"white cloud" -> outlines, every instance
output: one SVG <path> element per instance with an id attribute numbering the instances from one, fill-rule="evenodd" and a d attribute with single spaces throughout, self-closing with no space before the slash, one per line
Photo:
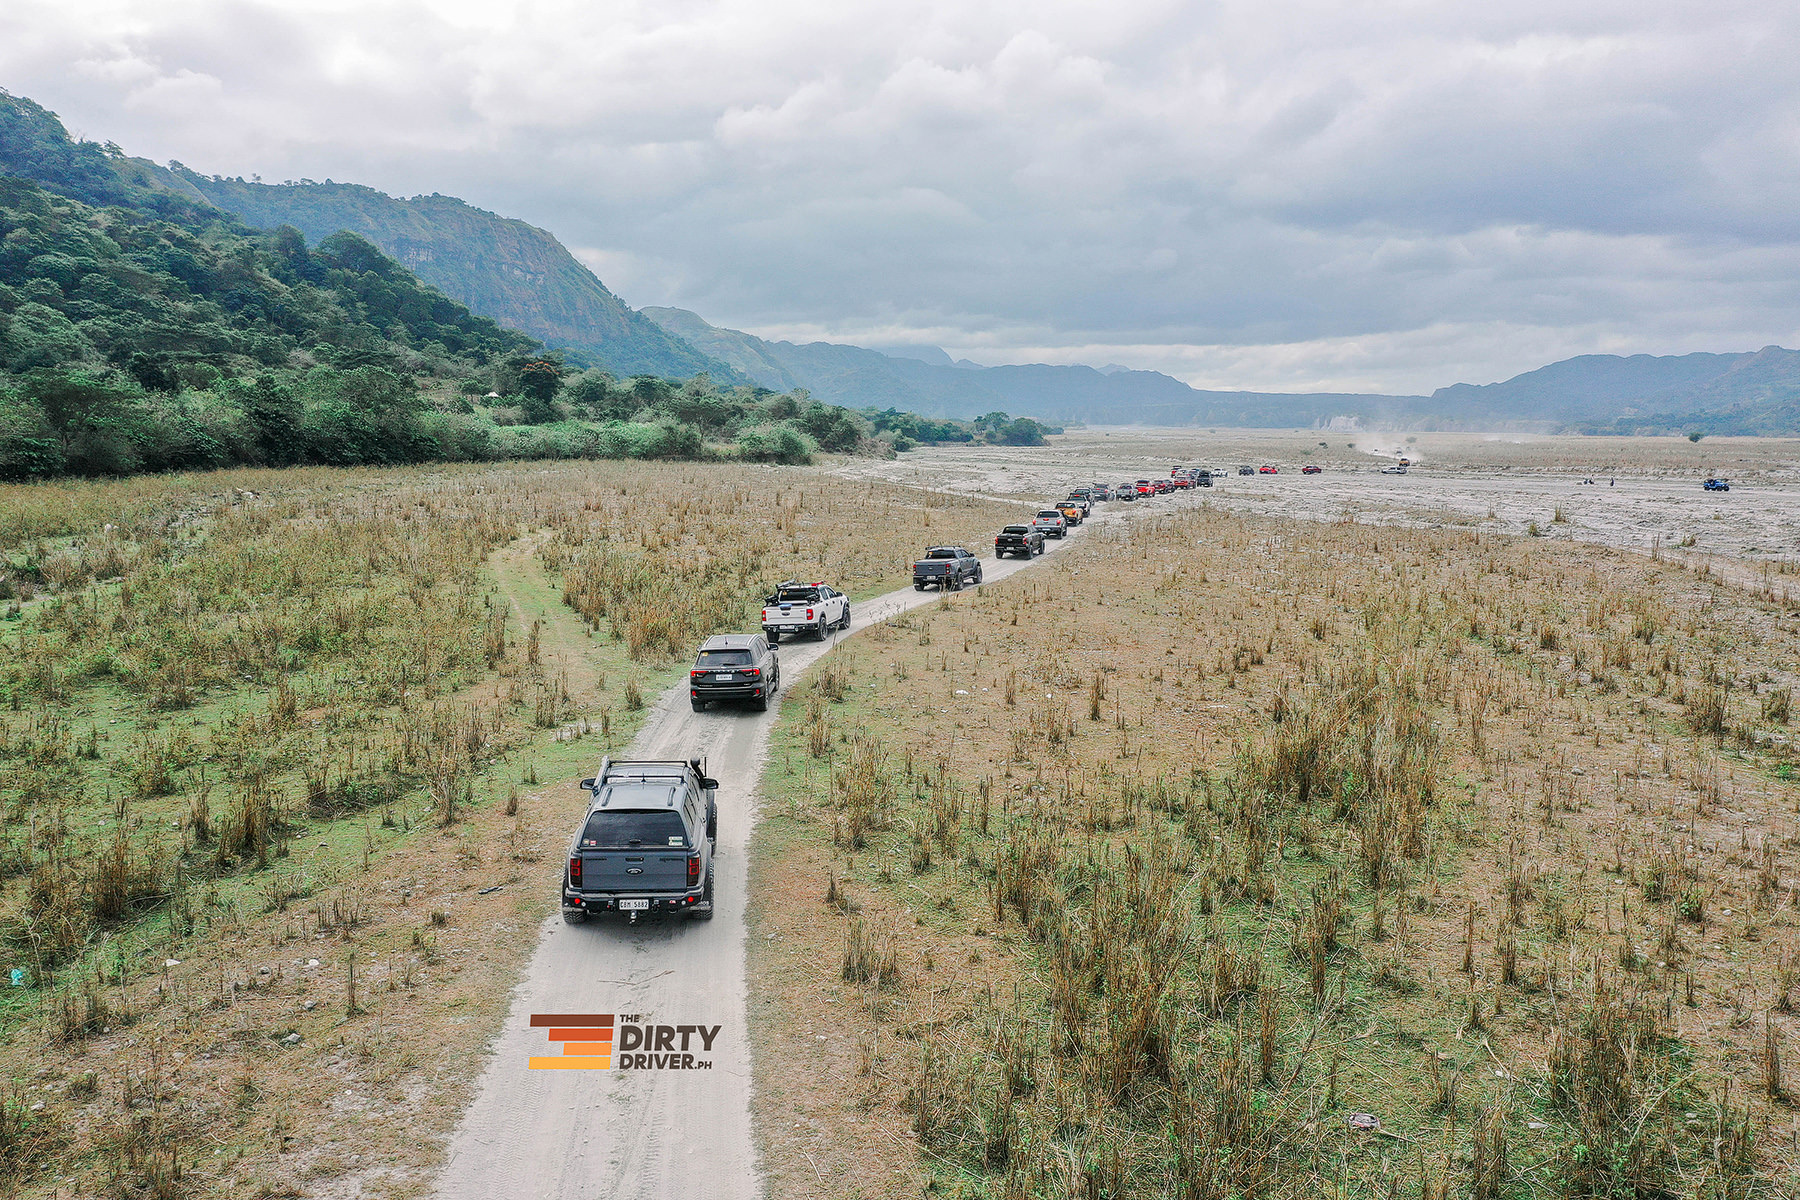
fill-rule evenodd
<path id="1" fill-rule="evenodd" d="M 1417 388 L 1504 376 L 1570 352 L 1743 348 L 1797 338 L 1800 309 L 1800 13 L 1758 0 L 1645 5 L 1635 0 L 1527 0 L 1477 7 L 1450 0 L 1367 7 L 1324 0 L 1222 3 L 904 0 L 861 6 L 817 0 L 545 0 L 509 6 L 463 0 L 167 0 L 15 0 L 0 10 L 0 82 L 53 108 L 84 135 L 219 173 L 360 180 L 399 194 L 443 190 L 553 229 L 630 302 L 681 304 L 725 325 L 894 344 L 932 341 L 980 361 L 1123 361 L 1214 386 Z"/>

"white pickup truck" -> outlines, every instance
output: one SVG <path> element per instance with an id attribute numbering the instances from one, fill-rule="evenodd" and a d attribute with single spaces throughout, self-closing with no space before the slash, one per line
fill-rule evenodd
<path id="1" fill-rule="evenodd" d="M 831 629 L 849 629 L 851 617 L 849 598 L 822 583 L 803 583 L 790 581 L 782 583 L 766 601 L 762 613 L 762 628 L 769 642 L 776 645 L 784 634 L 810 633 L 821 641 Z"/>

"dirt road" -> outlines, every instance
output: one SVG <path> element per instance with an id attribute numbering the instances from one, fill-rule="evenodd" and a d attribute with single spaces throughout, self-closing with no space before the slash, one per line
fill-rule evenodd
<path id="1" fill-rule="evenodd" d="M 762 772 L 775 712 L 722 709 L 693 713 L 683 686 L 662 694 L 644 731 L 620 757 L 683 758 L 704 755 L 720 785 L 716 917 L 710 922 L 671 921 L 630 927 L 615 919 L 568 927 L 555 915 L 540 928 L 538 946 L 469 1108 L 453 1137 L 436 1194 L 444 1200 L 601 1200 L 706 1196 L 711 1200 L 745 1200 L 762 1195 L 750 1121 L 751 1077 L 746 1025 L 745 922 L 746 851 L 756 815 L 754 788 Z M 529 1056 L 557 1052 L 529 1022 L 533 1013 L 625 1013 L 663 1024 L 721 1025 L 709 1071 L 531 1071 Z M 906 589 L 855 605 L 850 633 L 937 598 L 937 592 Z M 803 640 L 781 646 L 784 691 L 792 692 L 806 671 L 832 644 Z M 549 794 L 566 795 L 571 829 L 579 817 L 584 799 L 571 779 Z M 1024 560 L 993 561 L 982 564 L 990 582 L 1030 565 Z M 1096 518 L 1073 535 L 1128 515 L 1116 511 Z M 556 867 L 545 863 L 543 887 L 554 887 Z"/>

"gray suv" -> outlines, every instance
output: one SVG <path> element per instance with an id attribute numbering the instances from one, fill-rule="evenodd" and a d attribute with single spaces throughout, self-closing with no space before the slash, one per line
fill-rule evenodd
<path id="1" fill-rule="evenodd" d="M 777 652 L 762 635 L 723 634 L 710 637 L 703 644 L 690 671 L 690 695 L 693 711 L 702 711 L 709 701 L 747 701 L 756 711 L 766 711 L 771 699 L 780 688 L 780 664 Z"/>
<path id="2" fill-rule="evenodd" d="M 716 781 L 705 776 L 703 760 L 604 761 L 597 776 L 581 782 L 589 797 L 586 814 L 570 845 L 562 888 L 563 920 L 580 925 L 591 915 L 621 912 L 634 922 L 641 916 L 686 915 L 695 919 L 711 919 L 714 907 L 714 851 L 717 829 Z"/>

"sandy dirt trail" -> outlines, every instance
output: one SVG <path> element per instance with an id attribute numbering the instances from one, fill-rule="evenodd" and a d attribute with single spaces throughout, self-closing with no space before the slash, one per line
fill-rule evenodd
<path id="1" fill-rule="evenodd" d="M 704 1196 L 711 1200 L 750 1200 L 762 1194 L 750 1119 L 751 1072 L 746 1020 L 745 895 L 747 848 L 757 813 L 757 787 L 777 713 L 718 708 L 692 712 L 684 685 L 662 694 L 641 734 L 619 758 L 705 758 L 720 786 L 715 918 L 709 922 L 674 920 L 630 926 L 615 918 L 569 927 L 555 914 L 539 928 L 537 948 L 467 1111 L 453 1136 L 436 1193 L 443 1200 L 656 1200 Z M 709 1071 L 531 1071 L 529 1056 L 558 1052 L 529 1021 L 533 1013 L 631 1013 L 661 1024 L 721 1025 Z M 908 588 L 855 604 L 850 634 L 938 597 Z M 781 646 L 784 694 L 793 692 L 805 673 L 835 642 L 799 640 Z M 584 798 L 573 779 L 545 790 L 567 802 L 570 828 L 580 819 Z M 982 561 L 987 582 L 1029 566 L 1026 560 L 993 561 L 991 554 Z M 1070 539 L 1126 513 L 1097 514 Z M 555 866 L 546 863 L 543 887 L 555 887 Z"/>

